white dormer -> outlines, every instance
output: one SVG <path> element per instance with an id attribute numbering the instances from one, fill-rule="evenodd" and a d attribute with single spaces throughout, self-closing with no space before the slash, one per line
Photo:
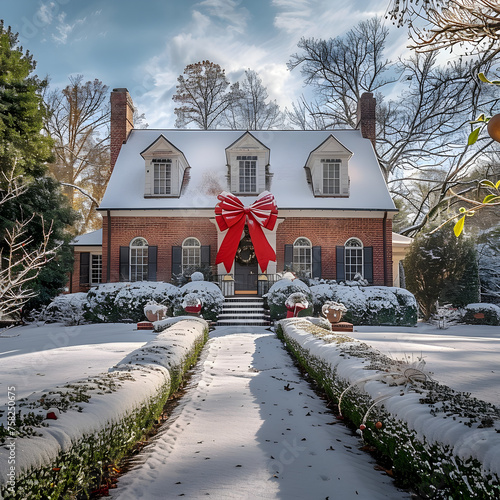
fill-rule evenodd
<path id="1" fill-rule="evenodd" d="M 164 135 L 160 135 L 150 146 L 144 150 L 141 154 L 145 161 L 145 184 L 144 197 L 179 197 L 186 170 L 189 166 L 184 154 L 166 139 Z"/>
<path id="2" fill-rule="evenodd" d="M 310 172 L 310 180 L 312 185 L 314 196 L 341 197 L 349 197 L 349 182 L 348 163 L 353 154 L 331 134 L 320 146 L 311 152 L 306 163 L 306 167 Z"/>
<path id="3" fill-rule="evenodd" d="M 266 190 L 270 190 L 270 183 L 272 175 L 269 171 L 270 150 L 250 133 L 246 132 L 237 140 L 226 149 L 226 158 L 228 169 L 228 176 L 229 186 L 231 193 L 239 195 L 256 195 Z"/>

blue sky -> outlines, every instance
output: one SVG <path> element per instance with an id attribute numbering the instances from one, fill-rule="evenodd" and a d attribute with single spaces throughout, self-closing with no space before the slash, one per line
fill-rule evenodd
<path id="1" fill-rule="evenodd" d="M 208 59 L 221 65 L 232 82 L 240 79 L 245 69 L 256 70 L 267 87 L 270 96 L 284 108 L 305 92 L 299 70 L 288 72 L 286 64 L 302 36 L 324 38 L 341 35 L 360 21 L 385 14 L 390 0 L 238 0 L 3 0 L 0 15 L 20 36 L 20 44 L 35 56 L 38 76 L 50 76 L 51 87 L 65 87 L 70 75 L 83 74 L 86 80 L 98 78 L 110 87 L 127 87 L 139 111 L 145 113 L 150 127 L 173 127 L 175 119 L 172 100 L 177 78 L 187 64 Z M 387 55 L 391 57 L 401 52 L 407 44 L 407 30 L 393 28 Z"/>

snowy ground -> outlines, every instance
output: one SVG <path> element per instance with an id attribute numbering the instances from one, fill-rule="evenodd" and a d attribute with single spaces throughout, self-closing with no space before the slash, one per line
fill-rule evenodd
<path id="1" fill-rule="evenodd" d="M 422 356 L 426 363 L 426 368 L 433 373 L 434 379 L 458 391 L 469 392 L 473 396 L 496 405 L 500 407 L 500 326 L 473 326 L 467 325 L 453 326 L 447 329 L 440 329 L 420 322 L 417 328 L 388 327 L 356 327 L 351 337 L 363 341 L 395 359 L 402 359 L 406 356 L 412 359 Z"/>
<path id="2" fill-rule="evenodd" d="M 40 326 L 32 325 L 4 330 L 0 330 L 0 405 L 7 403 L 7 387 L 15 386 L 18 400 L 34 392 L 43 390 L 104 372 L 121 360 L 129 353 L 152 339 L 155 334 L 150 331 L 136 331 L 136 324 L 107 324 L 67 327 L 57 324 Z"/>
<path id="3" fill-rule="evenodd" d="M 359 450 L 359 441 L 329 413 L 324 404 L 300 378 L 290 359 L 273 333 L 262 328 L 220 327 L 213 331 L 190 389 L 167 427 L 143 453 L 141 466 L 120 478 L 119 485 L 113 496 L 122 500 L 184 497 L 247 498 L 343 498 L 348 499 L 409 498 L 393 486 L 389 477 L 375 470 L 369 456 Z M 30 326 L 0 331 L 0 404 L 6 403 L 7 387 L 15 384 L 17 398 L 61 384 L 106 371 L 155 336 L 152 331 L 137 331 L 135 325 L 115 324 L 71 327 L 58 325 Z M 352 335 L 395 358 L 424 356 L 428 367 L 438 381 L 496 404 L 500 403 L 500 328 L 494 327 L 455 326 L 443 331 L 423 323 L 415 328 L 357 327 Z"/>
<path id="4" fill-rule="evenodd" d="M 273 333 L 256 327 L 219 327 L 212 334 L 192 385 L 166 429 L 143 452 L 138 466 L 120 479 L 118 489 L 113 491 L 113 497 L 122 500 L 173 498 L 181 496 L 192 499 L 209 497 L 220 499 L 320 499 L 331 498 L 356 499 L 398 499 L 409 498 L 408 494 L 395 488 L 388 476 L 376 470 L 370 456 L 359 450 L 360 441 L 328 411 L 323 400 L 318 397 L 301 377 L 282 345 Z"/>

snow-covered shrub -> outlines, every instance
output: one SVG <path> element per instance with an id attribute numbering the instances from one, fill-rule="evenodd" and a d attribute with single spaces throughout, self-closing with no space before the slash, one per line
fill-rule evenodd
<path id="1" fill-rule="evenodd" d="M 202 266 L 192 266 L 188 268 L 184 269 L 183 273 L 172 275 L 172 283 L 177 286 L 181 287 L 188 283 L 192 281 L 200 280 L 197 276 L 202 275 L 201 280 L 206 281 L 212 281 L 213 275 L 212 271 L 212 267 L 208 265 L 204 265 Z M 195 279 L 193 279 L 193 275 L 195 275 Z"/>
<path id="2" fill-rule="evenodd" d="M 346 307 L 347 311 L 342 319 L 355 325 L 379 325 L 414 326 L 417 321 L 417 306 L 415 298 L 409 291 L 400 288 L 376 286 L 366 287 L 348 286 L 336 284 L 324 284 L 311 287 L 316 315 L 320 314 L 323 304 L 328 301 L 340 302 Z"/>
<path id="3" fill-rule="evenodd" d="M 481 300 L 485 302 L 500 305 L 500 224 L 493 228 L 493 229 L 486 231 L 478 236 L 478 246 L 477 244 L 478 258 L 479 274 L 481 286 Z"/>
<path id="4" fill-rule="evenodd" d="M 463 312 L 465 312 L 461 309 L 456 308 L 449 305 L 438 306 L 435 314 L 431 318 L 429 322 L 438 326 L 438 328 L 443 329 L 462 323 Z"/>
<path id="5" fill-rule="evenodd" d="M 431 380 L 420 359 L 418 363 L 401 362 L 385 356 L 371 347 L 340 332 L 327 332 L 300 318 L 290 318 L 279 322 L 276 333 L 300 364 L 337 405 L 339 413 L 358 428 L 358 432 L 367 445 L 375 447 L 380 454 L 390 459 L 395 476 L 407 487 L 422 493 L 422 498 L 441 499 L 481 499 L 500 498 L 500 463 L 498 459 L 500 446 L 498 427 L 500 423 L 500 409 L 489 403 L 474 398 Z"/>
<path id="6" fill-rule="evenodd" d="M 186 284 L 181 287 L 175 305 L 175 315 L 184 315 L 185 313 L 182 303 L 185 297 L 189 294 L 193 294 L 201 300 L 202 304 L 201 314 L 204 319 L 212 321 L 216 321 L 218 314 L 222 311 L 224 300 L 224 296 L 219 288 L 215 283 L 206 281 L 195 281 Z"/>
<path id="7" fill-rule="evenodd" d="M 295 293 L 303 293 L 309 306 L 308 308 L 299 312 L 299 316 L 310 316 L 312 313 L 312 296 L 309 287 L 300 280 L 296 279 L 292 280 L 285 278 L 278 281 L 272 285 L 265 297 L 270 311 L 270 316 L 272 320 L 284 318 L 287 313 L 286 302 L 288 297 Z"/>
<path id="8" fill-rule="evenodd" d="M 69 326 L 82 324 L 84 321 L 83 315 L 84 309 L 84 305 L 87 301 L 87 293 L 81 293 L 67 294 L 58 296 L 53 299 L 51 303 L 44 308 L 36 319 L 39 321 L 44 321 L 47 323 L 62 323 Z"/>
<path id="9" fill-rule="evenodd" d="M 202 281 L 204 280 L 204 276 L 202 272 L 196 271 L 191 276 L 191 281 L 193 282 L 198 281 Z"/>
<path id="10" fill-rule="evenodd" d="M 99 322 L 120 322 L 124 321 L 137 322 L 144 320 L 144 307 L 151 300 L 171 308 L 177 297 L 179 292 L 178 288 L 168 283 L 158 282 L 134 282 L 132 283 L 112 283 L 102 284 L 95 288 L 90 289 L 87 295 L 88 302 L 85 307 L 85 316 L 87 320 L 94 323 Z"/>
<path id="11" fill-rule="evenodd" d="M 467 324 L 486 325 L 500 325 L 500 307 L 494 304 L 482 303 L 476 303 L 472 304 L 468 304 L 463 310 L 462 321 Z"/>

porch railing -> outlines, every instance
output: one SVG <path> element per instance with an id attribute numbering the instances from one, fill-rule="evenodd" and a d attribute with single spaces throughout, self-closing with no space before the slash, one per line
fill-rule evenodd
<path id="1" fill-rule="evenodd" d="M 221 289 L 224 296 L 231 296 L 235 295 L 235 280 L 234 275 L 230 274 L 226 274 L 222 275 L 213 275 L 213 281 L 217 283 Z M 256 290 L 258 296 L 262 296 L 266 294 L 271 286 L 279 279 L 279 275 L 275 274 L 260 274 L 257 279 L 257 285 Z"/>

